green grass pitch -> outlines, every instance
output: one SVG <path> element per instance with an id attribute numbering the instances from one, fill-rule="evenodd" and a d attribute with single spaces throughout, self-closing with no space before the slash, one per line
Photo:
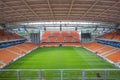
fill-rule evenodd
<path id="1" fill-rule="evenodd" d="M 116 69 L 116 67 L 108 62 L 99 57 L 91 52 L 81 47 L 42 47 L 33 51 L 27 55 L 23 57 L 15 62 L 11 64 L 5 68 L 3 69 Z M 44 71 L 42 77 L 47 80 L 55 80 L 51 77 L 56 77 L 56 78 L 60 77 L 60 72 L 58 71 Z M 38 80 L 35 78 L 38 78 L 37 74 L 39 74 L 35 71 L 28 72 L 27 71 L 23 71 L 22 70 L 21 75 L 23 79 L 21 80 L 27 80 L 29 75 L 30 80 Z M 2 72 L 0 77 L 3 79 L 8 80 L 16 80 L 16 72 L 13 71 L 12 73 L 8 72 Z M 82 76 L 80 71 L 65 71 L 64 74 L 65 77 L 70 78 L 71 76 L 71 79 L 75 77 L 80 77 Z M 97 71 L 87 71 L 87 78 L 94 77 L 96 77 L 96 75 L 95 75 Z M 120 78 L 119 75 L 120 72 L 117 73 L 117 74 L 113 72 L 109 72 L 109 76 L 112 78 Z M 103 71 L 99 71 L 100 75 L 101 74 L 103 78 L 104 76 Z M 6 77 L 7 75 L 7 79 L 5 79 Z M 27 79 L 24 78 L 28 77 L 27 78 Z M 25 73 L 27 72 L 27 74 Z M 100 80 L 102 80 L 101 78 Z"/>
<path id="2" fill-rule="evenodd" d="M 90 52 L 82 48 L 70 47 L 48 47 L 44 48 L 41 48 L 37 49 L 24 57 L 7 67 L 7 69 L 75 69 L 92 68 L 115 68 L 115 67 L 111 65 L 111 64 L 105 61 L 94 54 L 93 54 Z"/>

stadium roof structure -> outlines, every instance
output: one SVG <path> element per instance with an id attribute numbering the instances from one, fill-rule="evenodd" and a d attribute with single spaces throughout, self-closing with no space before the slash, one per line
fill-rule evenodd
<path id="1" fill-rule="evenodd" d="M 120 0 L 0 0 L 0 23 L 4 24 L 8 23 L 21 22 L 42 21 L 64 21 L 92 21 L 109 22 L 120 23 Z"/>

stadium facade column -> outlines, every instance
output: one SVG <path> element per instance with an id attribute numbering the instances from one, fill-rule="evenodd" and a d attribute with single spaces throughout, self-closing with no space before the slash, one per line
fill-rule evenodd
<path id="1" fill-rule="evenodd" d="M 63 80 L 63 70 L 60 70 L 60 80 Z"/>
<path id="2" fill-rule="evenodd" d="M 60 23 L 60 31 L 62 31 L 62 25 Z"/>
<path id="3" fill-rule="evenodd" d="M 102 80 L 107 80 L 107 70 L 105 70 L 104 73 L 104 79 Z"/>
<path id="4" fill-rule="evenodd" d="M 17 74 L 17 80 L 20 80 L 20 71 L 18 69 Z"/>
<path id="5" fill-rule="evenodd" d="M 82 80 L 85 80 L 85 70 L 82 70 Z"/>
<path id="6" fill-rule="evenodd" d="M 44 31 L 46 31 L 46 27 L 44 25 Z"/>
<path id="7" fill-rule="evenodd" d="M 40 29 L 39 27 L 39 48 L 41 43 L 40 37 L 41 39 Z"/>
<path id="8" fill-rule="evenodd" d="M 75 31 L 79 30 L 77 29 L 79 28 L 75 27 Z"/>
<path id="9" fill-rule="evenodd" d="M 37 80 L 42 80 L 42 71 L 40 71 L 42 70 L 38 71 L 38 75 L 39 79 Z"/>

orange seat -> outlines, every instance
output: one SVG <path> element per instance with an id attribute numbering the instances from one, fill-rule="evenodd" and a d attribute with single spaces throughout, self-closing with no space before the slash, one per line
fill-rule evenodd
<path id="1" fill-rule="evenodd" d="M 117 52 L 107 56 L 106 58 L 107 58 L 114 62 L 119 62 L 120 60 L 120 51 Z"/>
<path id="2" fill-rule="evenodd" d="M 0 50 L 0 60 L 1 60 L 6 63 L 7 63 L 18 57 L 18 55 L 10 52 L 4 49 Z"/>
<path id="3" fill-rule="evenodd" d="M 80 43 L 79 36 L 79 34 L 75 31 L 45 31 L 42 36 L 41 45 L 42 46 L 46 46 L 44 45 L 49 46 L 50 46 L 50 43 L 55 43 L 53 44 L 58 43 L 56 44 L 61 43 L 68 42 L 66 43 L 70 42 L 74 44 L 75 43 Z M 73 46 L 73 45 L 72 44 L 72 46 Z"/>

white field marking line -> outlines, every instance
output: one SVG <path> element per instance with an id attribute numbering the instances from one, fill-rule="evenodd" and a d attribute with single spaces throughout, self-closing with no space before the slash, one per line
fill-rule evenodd
<path id="1" fill-rule="evenodd" d="M 82 58 L 82 60 L 83 58 L 85 62 L 89 65 L 91 65 L 91 62 L 90 64 L 87 60 L 86 62 L 86 58 L 85 60 L 81 55 L 79 51 L 80 50 L 75 49 L 77 48 L 72 48 L 77 52 L 78 56 L 79 54 Z M 83 51 L 86 53 L 88 51 Z M 99 57 L 98 56 L 98 58 L 99 58 Z"/>
<path id="2" fill-rule="evenodd" d="M 85 60 L 81 55 L 78 49 L 74 48 L 73 48 L 77 53 L 78 55 L 82 57 L 82 59 L 84 59 L 84 61 L 89 65 L 91 65 L 91 63 L 89 63 L 89 62 Z M 87 52 L 85 51 L 84 51 L 85 53 Z"/>

